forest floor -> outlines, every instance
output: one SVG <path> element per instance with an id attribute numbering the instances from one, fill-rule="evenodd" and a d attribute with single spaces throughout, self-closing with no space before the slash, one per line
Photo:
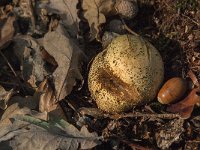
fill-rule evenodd
<path id="1" fill-rule="evenodd" d="M 42 133 L 37 132 L 41 137 L 50 139 L 61 130 L 67 134 L 70 129 L 74 131 L 74 141 L 70 144 L 81 149 L 81 148 L 98 150 L 107 149 L 126 150 L 124 149 L 143 150 L 170 149 L 181 150 L 200 149 L 200 113 L 198 104 L 194 103 L 188 118 L 181 118 L 179 115 L 170 113 L 166 111 L 168 105 L 162 105 L 156 99 L 146 105 L 135 107 L 133 110 L 123 114 L 113 115 L 105 113 L 98 109 L 90 94 L 87 83 L 88 78 L 89 68 L 93 59 L 103 48 L 101 40 L 89 39 L 90 24 L 88 24 L 87 18 L 83 18 L 81 4 L 82 0 L 66 1 L 66 2 L 78 4 L 80 19 L 79 36 L 78 41 L 71 45 L 72 49 L 78 45 L 88 58 L 82 62 L 78 62 L 80 56 L 74 52 L 62 52 L 55 53 L 51 50 L 54 44 L 58 43 L 57 49 L 69 46 L 64 44 L 68 42 L 66 37 L 74 40 L 74 33 L 76 33 L 70 25 L 69 35 L 62 36 L 66 28 L 59 29 L 59 21 L 68 18 L 64 15 L 65 11 L 61 5 L 55 4 L 56 0 L 45 6 L 48 10 L 39 14 L 36 8 L 37 2 L 32 6 L 25 4 L 30 2 L 30 0 L 21 3 L 16 0 L 0 2 L 1 11 L 0 14 L 0 64 L 1 68 L 0 73 L 0 94 L 1 98 L 0 103 L 1 110 L 0 111 L 1 116 L 0 127 L 11 127 L 0 132 L 0 147 L 6 148 L 10 147 L 18 149 L 33 146 L 33 148 L 35 143 L 28 142 L 23 145 L 24 138 L 30 137 L 22 132 L 26 131 L 28 134 L 32 129 L 34 124 L 45 129 L 46 133 L 53 133 L 45 137 Z M 123 21 L 129 29 L 124 32 L 131 34 L 132 31 L 149 41 L 161 54 L 164 64 L 164 82 L 173 77 L 180 77 L 188 80 L 188 73 L 190 70 L 193 74 L 192 80 L 198 80 L 200 83 L 200 1 L 196 0 L 138 0 L 138 12 L 136 16 L 129 20 L 124 19 Z M 107 17 L 105 23 L 101 24 L 101 29 L 98 32 L 100 38 L 107 30 L 110 22 L 114 19 L 122 19 L 117 15 Z M 75 60 L 74 62 L 70 60 L 75 71 L 63 70 L 63 63 L 69 63 L 62 55 L 66 55 Z M 57 122 L 59 126 L 55 125 L 55 120 L 58 119 L 58 115 L 68 123 L 74 126 L 68 129 Z M 15 125 L 12 120 L 16 114 L 27 114 L 35 117 L 32 118 L 15 119 Z M 24 4 L 30 11 L 24 16 L 20 14 L 21 8 Z M 84 143 L 79 136 L 80 132 L 82 136 L 91 137 L 90 143 Z M 17 122 L 17 120 L 28 122 L 30 129 L 23 127 L 21 122 Z M 69 137 L 61 137 L 55 136 L 55 140 L 63 139 L 69 143 Z M 49 144 L 52 149 L 60 148 L 62 144 L 58 146 L 50 142 Z M 50 123 L 45 125 L 37 122 L 35 118 L 46 120 L 41 123 Z M 44 140 L 40 140 L 38 145 L 46 146 Z M 84 133 L 79 130 L 75 131 L 76 128 L 82 130 L 83 126 L 87 128 Z M 31 132 L 31 140 L 37 136 Z M 55 126 L 51 127 L 50 121 L 53 120 Z M 195 93 L 199 100 L 200 96 L 199 93 Z M 71 149 L 64 145 L 63 149 Z M 60 75 L 57 79 L 55 72 Z M 46 0 L 39 0 L 38 3 L 42 2 Z M 21 9 L 26 13 L 27 9 Z M 38 17 L 43 21 L 37 21 Z M 31 29 L 39 27 L 34 31 Z M 82 78 L 77 75 L 82 74 Z M 8 136 L 10 132 L 14 134 Z M 91 132 L 96 133 L 91 136 Z M 72 9 L 73 13 L 77 12 Z M 71 68 L 70 65 L 66 67 Z"/>

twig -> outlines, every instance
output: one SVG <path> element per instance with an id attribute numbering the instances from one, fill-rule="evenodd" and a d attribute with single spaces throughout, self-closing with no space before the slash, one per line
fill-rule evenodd
<path id="1" fill-rule="evenodd" d="M 124 29 L 125 29 L 130 33 L 136 36 L 140 36 L 139 35 L 128 27 L 125 22 L 123 18 L 121 18 L 123 25 Z"/>
<path id="2" fill-rule="evenodd" d="M 0 84 L 2 84 L 12 86 L 20 86 L 16 83 L 12 83 L 1 81 L 0 80 Z"/>
<path id="3" fill-rule="evenodd" d="M 9 62 L 8 60 L 2 52 L 0 48 L 0 54 L 6 62 L 9 67 L 13 73 L 15 77 L 16 77 L 19 84 L 23 91 L 25 92 L 24 86 L 21 84 L 20 79 L 16 73 L 12 66 Z"/>
<path id="4" fill-rule="evenodd" d="M 158 118 L 167 119 L 171 119 L 180 118 L 180 115 L 176 114 L 149 114 L 135 113 L 129 113 L 125 114 L 122 114 L 110 115 L 109 118 L 117 120 L 120 119 L 129 117 L 132 118 L 137 117 L 152 118 Z"/>
<path id="5" fill-rule="evenodd" d="M 124 140 L 121 140 L 121 141 L 129 146 L 133 149 L 142 150 L 153 150 L 147 147 L 142 146 L 136 143 Z"/>
<path id="6" fill-rule="evenodd" d="M 196 21 L 190 18 L 189 16 L 182 14 L 182 16 L 188 19 L 194 23 L 198 26 L 200 26 L 200 24 Z"/>
<path id="7" fill-rule="evenodd" d="M 186 141 L 186 143 L 198 143 L 199 145 L 200 141 L 198 140 L 192 140 L 194 141 L 189 140 L 191 141 Z"/>
<path id="8" fill-rule="evenodd" d="M 95 108 L 89 108 L 83 107 L 79 109 L 79 113 L 83 115 L 88 115 L 98 119 L 106 118 L 115 119 L 113 120 L 118 120 L 124 118 L 128 118 L 128 117 L 132 118 L 139 117 L 152 118 L 156 118 L 171 119 L 180 118 L 180 115 L 176 114 L 148 114 L 150 113 L 146 114 L 140 113 L 136 112 L 136 113 L 118 114 L 110 114 L 106 113 L 99 109 Z"/>
<path id="9" fill-rule="evenodd" d="M 5 56 L 0 49 L 0 53 L 3 58 L 6 62 L 9 67 L 15 76 L 16 77 L 18 77 L 12 66 L 9 62 Z"/>
<path id="10" fill-rule="evenodd" d="M 131 141 L 129 140 L 124 139 L 124 138 L 117 135 L 104 135 L 104 141 L 110 140 L 115 141 L 118 143 L 121 142 L 119 143 L 123 143 L 129 146 L 131 149 L 136 150 L 153 150 L 153 149 L 146 146 L 143 146 L 138 143 L 138 141 L 142 141 L 143 140 L 135 139 L 131 139 Z"/>
<path id="11" fill-rule="evenodd" d="M 81 117 L 79 112 L 77 110 L 69 101 L 69 100 L 68 98 L 66 102 L 70 108 L 79 116 L 77 117 Z"/>

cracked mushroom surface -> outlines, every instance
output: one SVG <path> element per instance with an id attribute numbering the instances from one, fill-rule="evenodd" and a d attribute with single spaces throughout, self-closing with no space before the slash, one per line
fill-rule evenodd
<path id="1" fill-rule="evenodd" d="M 127 34 L 116 37 L 107 48 L 97 55 L 93 61 L 90 68 L 88 80 L 88 86 L 91 93 L 92 98 L 96 101 L 98 107 L 103 110 L 110 113 L 118 113 L 126 111 L 131 109 L 135 105 L 147 103 L 155 98 L 162 82 L 164 77 L 164 71 L 163 62 L 161 57 L 157 49 L 148 42 L 141 37 Z"/>

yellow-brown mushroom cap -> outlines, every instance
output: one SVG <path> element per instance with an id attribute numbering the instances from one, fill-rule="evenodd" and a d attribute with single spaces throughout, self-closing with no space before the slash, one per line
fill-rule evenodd
<path id="1" fill-rule="evenodd" d="M 96 102 L 99 108 L 105 111 L 112 113 L 121 112 L 126 111 L 130 109 L 135 105 L 153 100 L 156 96 L 159 88 L 163 80 L 164 73 L 164 69 L 162 59 L 158 51 L 148 42 L 139 36 L 129 35 L 121 35 L 113 40 L 109 46 L 103 51 L 96 56 L 91 66 L 89 74 L 88 83 L 89 89 L 93 98 Z"/>

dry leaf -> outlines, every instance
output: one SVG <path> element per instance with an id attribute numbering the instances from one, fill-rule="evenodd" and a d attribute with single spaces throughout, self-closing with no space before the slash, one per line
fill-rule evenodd
<path id="1" fill-rule="evenodd" d="M 8 16 L 8 18 L 5 18 L 1 20 L 0 21 L 0 48 L 4 47 L 13 37 L 15 32 L 14 23 L 16 19 L 16 17 L 12 15 Z"/>
<path id="2" fill-rule="evenodd" d="M 194 85 L 194 86 L 199 87 L 200 87 L 200 85 L 196 76 L 191 69 L 190 71 L 189 69 L 188 74 L 188 75 L 192 81 Z"/>
<path id="3" fill-rule="evenodd" d="M 169 149 L 169 147 L 170 147 L 172 143 L 179 141 L 180 141 L 181 137 L 181 135 L 183 132 L 184 131 L 183 126 L 184 120 L 182 119 L 175 119 L 169 122 L 170 123 L 165 124 L 160 128 L 158 130 L 155 135 L 156 141 L 157 144 L 159 148 L 164 149 Z"/>
<path id="4" fill-rule="evenodd" d="M 194 117 L 190 120 L 195 128 L 195 131 L 198 131 L 199 133 L 200 129 L 200 116 L 199 115 Z"/>
<path id="5" fill-rule="evenodd" d="M 34 95 L 34 96 L 39 95 L 40 99 L 39 97 L 39 111 L 42 112 L 47 112 L 50 118 L 54 117 L 58 117 L 66 120 L 66 117 L 59 103 L 56 103 L 56 101 L 54 93 L 52 88 L 47 79 L 45 79 L 39 86 Z"/>
<path id="6" fill-rule="evenodd" d="M 48 112 L 50 111 L 53 106 L 54 108 L 54 106 L 56 102 L 55 96 L 53 90 L 49 84 L 47 79 L 45 79 L 39 86 L 36 92 L 35 91 L 35 95 L 38 94 L 40 94 L 39 107 L 40 112 L 44 112 L 44 111 Z"/>
<path id="7" fill-rule="evenodd" d="M 13 104 L 7 108 L 1 118 L 0 123 L 0 128 L 7 126 L 11 124 L 10 118 L 11 118 L 16 115 L 19 114 L 30 114 L 30 109 L 26 107 L 22 108 L 20 107 L 18 103 L 15 103 Z"/>
<path id="8" fill-rule="evenodd" d="M 49 55 L 45 49 L 42 49 L 41 51 L 42 59 L 56 67 L 57 67 L 57 64 L 54 58 L 50 55 Z"/>
<path id="9" fill-rule="evenodd" d="M 28 96 L 24 97 L 20 96 L 15 96 L 10 99 L 8 103 L 9 106 L 15 103 L 18 103 L 20 107 L 28 107 L 30 109 L 36 109 L 38 107 L 39 99 L 39 95 L 35 95 L 33 96 Z"/>
<path id="10" fill-rule="evenodd" d="M 115 0 L 82 0 L 82 8 L 84 11 L 84 16 L 87 20 L 89 24 L 90 28 L 90 32 L 91 36 L 90 39 L 93 40 L 96 38 L 99 39 L 99 37 L 100 25 L 101 25 L 106 22 L 106 17 L 108 14 L 111 15 L 111 12 L 114 7 L 115 3 Z"/>
<path id="11" fill-rule="evenodd" d="M 39 82 L 43 81 L 45 76 L 47 75 L 47 71 L 45 67 L 44 66 L 45 63 L 42 57 L 42 54 L 40 50 L 40 46 L 36 40 L 29 36 L 25 36 L 21 37 L 17 37 L 14 39 L 15 43 L 14 48 L 14 52 L 15 54 L 18 58 L 20 60 L 22 73 L 24 80 L 29 82 L 30 83 L 32 87 L 37 87 L 36 83 Z"/>
<path id="12" fill-rule="evenodd" d="M 167 111 L 174 113 L 176 113 L 180 114 L 181 117 L 185 119 L 189 118 L 190 117 L 193 110 L 195 104 L 200 102 L 200 95 L 197 94 L 200 92 L 200 89 L 198 88 L 194 88 L 189 94 L 188 96 L 181 101 L 175 104 L 170 105 L 167 109 Z"/>
<path id="13" fill-rule="evenodd" d="M 0 84 L 0 108 L 4 110 L 5 109 L 7 108 L 7 104 L 9 100 L 12 96 L 12 95 L 16 93 L 14 91 L 12 88 L 10 91 L 6 91 Z"/>
<path id="14" fill-rule="evenodd" d="M 10 118 L 11 118 L 17 114 L 30 114 L 32 109 L 36 109 L 38 106 L 39 99 L 39 95 L 35 95 L 33 96 L 29 96 L 23 97 L 19 96 L 15 96 L 11 98 L 10 99 L 7 103 L 8 107 L 5 111 L 1 117 L 0 126 L 0 127 L 9 125 L 11 123 Z"/>
<path id="15" fill-rule="evenodd" d="M 28 116 L 17 116 L 15 121 L 14 122 L 12 126 L 6 127 L 2 129 L 3 133 L 0 133 L 0 142 L 6 141 L 9 140 L 6 144 L 11 147 L 16 149 L 17 150 L 25 149 L 28 150 L 36 149 L 41 150 L 47 149 L 48 150 L 62 149 L 69 150 L 75 150 L 79 148 L 79 143 L 81 149 L 89 149 L 95 146 L 100 143 L 99 139 L 102 139 L 102 137 L 98 137 L 96 133 L 89 133 L 89 131 L 84 126 L 80 131 L 72 125 L 67 122 L 63 120 L 59 120 L 55 122 L 50 122 L 50 123 Z M 18 121 L 21 120 L 23 121 Z"/>
<path id="16" fill-rule="evenodd" d="M 54 58 L 58 65 L 56 69 L 53 73 L 54 82 L 55 88 L 55 92 L 56 98 L 58 101 L 63 99 L 71 92 L 73 88 L 76 84 L 76 80 L 79 80 L 84 81 L 80 72 L 81 62 L 84 55 L 83 53 L 75 42 L 65 34 L 66 30 L 61 26 L 59 26 L 56 31 L 50 32 L 45 35 L 44 40 L 44 47 L 47 52 Z"/>
<path id="17" fill-rule="evenodd" d="M 79 26 L 78 26 L 80 19 L 79 21 L 78 14 L 78 10 L 77 8 L 78 0 L 49 0 L 49 3 L 45 4 L 46 5 L 42 4 L 41 3 L 41 7 L 45 8 L 51 13 L 55 13 L 60 15 L 62 23 L 66 28 L 71 37 L 72 37 L 76 38 L 79 30 Z"/>

